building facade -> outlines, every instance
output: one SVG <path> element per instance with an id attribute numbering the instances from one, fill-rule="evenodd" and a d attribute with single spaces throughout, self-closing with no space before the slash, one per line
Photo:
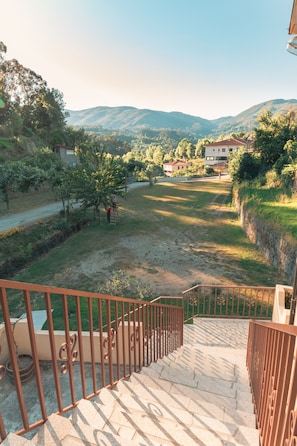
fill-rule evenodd
<path id="1" fill-rule="evenodd" d="M 228 163 L 229 154 L 236 152 L 239 148 L 244 148 L 249 152 L 252 141 L 244 139 L 238 139 L 233 138 L 211 143 L 205 146 L 205 166 L 213 166 Z"/>
<path id="2" fill-rule="evenodd" d="M 171 161 L 173 162 L 168 162 L 163 164 L 163 171 L 166 176 L 172 176 L 174 172 L 187 168 L 190 164 L 188 162 L 184 161 Z"/>
<path id="3" fill-rule="evenodd" d="M 75 153 L 75 149 L 72 147 L 64 145 L 60 145 L 55 148 L 55 153 L 58 155 L 62 162 L 65 167 L 74 167 L 78 164 L 78 159 Z"/>

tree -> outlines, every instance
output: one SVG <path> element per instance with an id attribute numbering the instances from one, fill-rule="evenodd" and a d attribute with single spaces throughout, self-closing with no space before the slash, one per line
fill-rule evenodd
<path id="1" fill-rule="evenodd" d="M 273 118 L 271 111 L 266 111 L 257 119 L 260 123 L 260 127 L 255 129 L 255 135 L 254 146 L 255 152 L 259 154 L 263 163 L 269 168 L 282 156 L 284 155 L 286 143 L 290 140 L 296 141 L 297 133 L 297 126 L 296 117 L 294 112 L 287 113 L 286 115 L 281 115 L 275 118 Z"/>
<path id="2" fill-rule="evenodd" d="M 14 163 L 7 163 L 0 165 L 0 189 L 2 196 L 3 201 L 7 204 L 6 205 L 7 210 L 9 210 L 10 204 L 10 192 L 14 190 L 15 180 L 16 171 L 14 169 Z"/>
<path id="3" fill-rule="evenodd" d="M 175 151 L 175 157 L 178 158 L 186 159 L 190 159 L 194 158 L 195 154 L 195 147 L 187 138 L 183 138 L 179 143 Z"/>
<path id="4" fill-rule="evenodd" d="M 13 123 L 22 123 L 22 133 L 31 135 L 35 133 L 49 142 L 55 143 L 59 135 L 61 143 L 62 133 L 65 127 L 65 120 L 67 115 L 64 111 L 63 95 L 57 90 L 48 88 L 46 81 L 32 70 L 23 66 L 15 59 L 9 60 L 5 60 L 6 46 L 0 41 L 0 98 L 4 106 L 0 107 L 0 124 L 4 125 L 14 131 Z M 15 115 L 20 118 L 17 122 Z"/>
<path id="5" fill-rule="evenodd" d="M 39 149 L 35 149 L 29 159 L 25 162 L 31 166 L 37 167 L 45 172 L 47 181 L 53 190 L 57 192 L 58 188 L 64 180 L 65 175 L 66 177 L 65 169 L 60 159 L 51 149 L 47 148 L 43 148 Z"/>
<path id="6" fill-rule="evenodd" d="M 12 161 L 4 163 L 0 167 L 0 190 L 2 194 L 3 200 L 6 204 L 7 210 L 9 210 L 10 200 L 10 193 L 13 191 L 24 192 L 28 192 L 31 187 L 38 189 L 42 183 L 46 180 L 47 176 L 45 172 L 41 169 L 37 167 L 33 166 L 26 165 L 26 163 L 22 161 Z"/>
<path id="7" fill-rule="evenodd" d="M 38 167 L 34 166 L 27 165 L 19 160 L 18 165 L 18 169 L 16 174 L 15 183 L 16 190 L 20 192 L 28 192 L 32 187 L 37 191 L 47 178 L 47 173 L 43 170 Z"/>
<path id="8" fill-rule="evenodd" d="M 107 208 L 112 202 L 112 195 L 116 195 L 123 196 L 125 192 L 124 190 L 126 174 L 126 169 L 121 159 L 113 156 L 95 148 L 91 150 L 78 150 L 77 153 L 79 160 L 77 167 L 72 171 L 71 180 L 71 189 L 76 200 L 81 201 L 82 207 L 87 208 L 93 207 L 100 221 L 100 204 Z"/>
<path id="9" fill-rule="evenodd" d="M 208 138 L 203 138 L 205 139 L 198 140 L 195 147 L 195 157 L 198 158 L 204 158 L 205 156 L 205 146 L 211 142 Z"/>
<path id="10" fill-rule="evenodd" d="M 243 149 L 241 149 L 230 155 L 229 161 L 229 171 L 232 181 L 240 182 L 244 180 L 250 180 L 256 177 L 259 172 L 260 164 L 257 158 Z"/>
<path id="11" fill-rule="evenodd" d="M 48 140 L 49 144 L 53 147 L 63 142 L 64 138 L 63 132 L 66 124 L 65 120 L 66 116 L 64 112 L 64 106 L 65 106 L 62 93 L 55 89 L 46 89 L 42 90 L 36 99 L 34 108 L 32 112 L 31 118 L 28 122 L 24 121 L 24 124 L 33 128 L 36 134 L 44 139 Z"/>

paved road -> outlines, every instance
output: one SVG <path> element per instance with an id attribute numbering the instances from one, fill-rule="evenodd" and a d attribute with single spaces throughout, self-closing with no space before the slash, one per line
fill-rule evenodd
<path id="1" fill-rule="evenodd" d="M 59 213 L 63 208 L 61 202 L 57 202 L 52 204 L 30 210 L 24 212 L 3 217 L 0 218 L 0 232 L 6 231 L 6 230 L 17 227 L 21 227 L 38 220 L 43 219 L 55 214 Z M 158 182 L 175 182 L 188 181 L 188 179 L 184 177 L 179 178 L 166 178 L 158 180 Z M 128 185 L 128 190 L 136 187 L 143 186 L 148 184 L 148 182 L 136 182 Z M 190 181 L 197 181 L 204 180 L 207 178 L 200 178 Z M 216 179 L 219 177 L 209 177 L 207 179 Z M 74 202 L 72 206 L 78 206 L 80 205 Z M 226 176 L 223 177 L 226 178 Z"/>

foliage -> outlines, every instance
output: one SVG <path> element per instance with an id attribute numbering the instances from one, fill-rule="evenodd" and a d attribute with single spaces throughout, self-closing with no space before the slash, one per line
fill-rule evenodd
<path id="1" fill-rule="evenodd" d="M 145 284 L 139 279 L 133 276 L 122 270 L 112 271 L 106 283 L 101 287 L 100 285 L 100 293 L 112 295 L 117 296 L 123 296 L 132 298 L 136 298 L 141 300 L 145 298 L 153 297 L 152 291 L 149 284 Z"/>
<path id="2" fill-rule="evenodd" d="M 255 129 L 254 150 L 260 155 L 262 162 L 271 167 L 285 152 L 289 147 L 287 144 L 289 140 L 296 142 L 297 132 L 297 124 L 295 112 L 290 112 L 285 115 L 281 115 L 274 118 L 271 111 L 267 111 L 261 115 L 258 119 L 260 127 Z M 291 146 L 296 153 L 296 147 L 293 143 Z"/>
<path id="3" fill-rule="evenodd" d="M 243 182 L 237 187 L 242 201 L 244 201 L 245 205 L 251 209 L 253 213 L 258 215 L 272 226 L 277 228 L 291 240 L 291 243 L 296 243 L 297 237 L 297 230 L 296 219 L 297 203 L 294 195 L 288 196 L 285 189 L 278 186 L 272 187 L 268 187 L 266 184 L 261 187 L 258 181 L 251 182 Z"/>
<path id="4" fill-rule="evenodd" d="M 296 177 L 297 168 L 297 164 L 296 160 L 292 163 L 287 165 L 286 164 L 282 170 L 281 175 L 281 179 L 283 187 L 287 190 L 291 191 L 292 186 L 294 181 Z"/>
<path id="5" fill-rule="evenodd" d="M 95 148 L 88 150 L 77 150 L 77 154 L 79 158 L 79 164 L 71 171 L 70 184 L 70 189 L 75 199 L 81 202 L 83 208 L 88 208 L 93 207 L 100 220 L 100 210 L 99 210 L 101 203 L 106 208 L 112 204 L 112 195 L 116 195 L 123 196 L 125 192 L 123 189 L 125 185 L 126 170 L 122 160 Z"/>
<path id="6" fill-rule="evenodd" d="M 0 239 L 4 239 L 12 236 L 15 234 L 19 233 L 20 232 L 20 228 L 18 227 L 14 227 L 16 228 L 12 228 L 5 231 L 0 232 Z"/>
<path id="7" fill-rule="evenodd" d="M 183 138 L 179 143 L 175 151 L 175 157 L 181 159 L 186 159 L 188 160 L 194 158 L 195 154 L 195 147 L 187 138 Z"/>
<path id="8" fill-rule="evenodd" d="M 28 192 L 31 188 L 38 189 L 42 183 L 46 180 L 47 176 L 45 171 L 35 166 L 28 165 L 24 162 L 20 161 L 12 161 L 0 165 L 0 191 L 1 191 L 3 200 L 6 204 L 8 211 L 10 200 L 10 193 L 13 191 Z"/>
<path id="9" fill-rule="evenodd" d="M 6 231 L 0 232 L 0 259 L 1 257 L 0 267 L 1 277 L 6 278 L 10 277 L 27 264 L 41 255 L 47 252 L 52 248 L 65 241 L 66 238 L 86 225 L 91 220 L 85 213 L 83 214 L 79 211 L 73 211 L 70 218 L 67 221 L 59 216 L 53 217 L 45 221 L 41 221 L 25 228 L 16 228 Z"/>
<path id="10" fill-rule="evenodd" d="M 240 149 L 234 153 L 229 156 L 229 171 L 232 181 L 239 182 L 252 179 L 256 177 L 259 172 L 260 166 L 259 159 L 252 154 L 248 153 L 244 149 Z"/>
<path id="11" fill-rule="evenodd" d="M 67 115 L 64 111 L 63 95 L 57 90 L 48 88 L 46 81 L 32 70 L 23 66 L 15 59 L 9 60 L 5 60 L 6 46 L 0 41 L 0 98 L 4 106 L 0 107 L 0 124 L 1 132 L 13 136 L 23 135 L 32 136 L 33 134 L 42 138 L 52 146 L 63 139 L 63 131 L 65 127 L 65 120 Z"/>
<path id="12" fill-rule="evenodd" d="M 214 174 L 215 172 L 214 168 L 211 166 L 206 166 L 205 169 L 205 173 L 208 175 Z"/>

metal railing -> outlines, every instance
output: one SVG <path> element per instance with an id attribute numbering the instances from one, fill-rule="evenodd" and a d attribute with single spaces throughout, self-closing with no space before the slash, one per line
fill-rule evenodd
<path id="1" fill-rule="evenodd" d="M 297 343 L 297 327 L 295 326 L 267 322 L 251 321 L 249 331 L 247 360 L 247 364 L 251 385 L 261 444 L 263 446 L 292 446 L 297 444 L 297 408 L 296 404 L 297 394 L 297 367 L 296 363 Z"/>
<path id="2" fill-rule="evenodd" d="M 0 337 L 0 355 L 6 348 L 13 375 L 13 390 L 17 396 L 17 403 L 20 413 L 20 427 L 16 433 L 23 434 L 35 429 L 47 420 L 48 412 L 46 394 L 49 389 L 44 389 L 41 362 L 46 360 L 52 375 L 51 393 L 55 395 L 55 409 L 50 412 L 63 413 L 74 408 L 81 398 L 90 399 L 97 395 L 103 387 L 113 387 L 117 382 L 173 351 L 182 345 L 183 321 L 183 306 L 157 302 L 148 302 L 74 290 L 8 281 L 0 279 L 0 319 L 4 324 L 3 332 L 5 336 Z M 24 387 L 19 360 L 21 354 L 31 356 L 34 367 L 34 388 L 36 392 L 34 403 L 40 410 L 40 417 L 31 419 L 31 412 L 24 394 Z M 46 322 L 42 330 L 36 330 L 34 326 L 34 310 L 43 311 Z M 2 406 L 0 416 L 0 444 L 7 435 L 7 420 Z M 0 366 L 0 379 L 4 378 L 8 366 L 4 364 Z M 79 380 L 75 379 L 75 373 L 79 375 Z M 85 384 L 91 382 L 91 388 Z M 21 312 L 22 318 L 18 319 Z"/>
<path id="3" fill-rule="evenodd" d="M 271 319 L 275 292 L 275 287 L 228 286 L 197 285 L 183 292 L 184 320 L 186 322 L 192 321 L 194 317 L 215 317 L 261 319 Z"/>

